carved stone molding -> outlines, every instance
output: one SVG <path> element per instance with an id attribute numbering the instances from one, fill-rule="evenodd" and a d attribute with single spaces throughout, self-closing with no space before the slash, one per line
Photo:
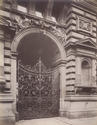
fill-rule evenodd
<path id="1" fill-rule="evenodd" d="M 5 26 L 10 26 L 11 24 L 11 22 L 10 21 L 5 19 L 5 18 L 0 16 L 0 25 Z"/>
<path id="2" fill-rule="evenodd" d="M 32 20 L 26 18 L 24 19 L 23 19 L 19 18 L 21 19 L 16 18 L 17 25 L 18 29 L 17 27 L 17 32 L 18 32 L 27 28 L 33 27 L 37 27 L 43 29 L 44 31 L 47 30 L 51 32 L 62 42 L 65 40 L 65 30 L 55 25 L 50 24 L 43 20 L 30 19 Z"/>
<path id="3" fill-rule="evenodd" d="M 32 18 L 33 19 L 29 19 L 25 17 L 23 17 L 23 18 L 19 16 L 13 16 L 11 20 L 3 19 L 5 18 L 0 18 L 0 24 L 9 28 L 10 28 L 10 29 L 15 31 L 15 35 L 16 34 L 28 28 L 35 27 L 39 28 L 44 30 L 44 32 L 47 31 L 51 32 L 51 33 L 57 37 L 62 44 L 64 42 L 66 37 L 65 33 L 65 29 L 64 28 L 59 26 L 59 25 L 51 23 L 46 22 L 48 21 Z"/>

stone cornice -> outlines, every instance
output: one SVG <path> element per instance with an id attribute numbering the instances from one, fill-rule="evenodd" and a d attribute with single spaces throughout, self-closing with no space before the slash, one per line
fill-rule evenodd
<path id="1" fill-rule="evenodd" d="M 68 49 L 72 47 L 74 48 L 72 49 L 81 48 L 93 51 L 97 52 L 97 46 L 93 47 L 93 46 L 86 45 L 82 43 L 79 43 L 78 41 L 76 42 L 70 42 L 65 45 L 65 49 Z"/>
<path id="2" fill-rule="evenodd" d="M 74 55 L 81 57 L 81 56 L 84 57 L 88 57 L 94 59 L 96 59 L 96 56 L 97 55 L 88 53 L 77 51 L 78 52 Z"/>
<path id="3" fill-rule="evenodd" d="M 12 14 L 13 18 L 15 16 L 27 17 L 25 18 L 32 19 L 33 18 L 37 20 L 41 20 L 51 24 L 54 25 L 55 25 L 59 27 L 64 27 L 65 29 L 65 25 L 59 23 L 48 19 L 44 17 L 40 17 L 35 14 L 31 15 L 31 14 L 20 11 L 16 9 L 12 8 L 8 9 L 10 8 L 6 8 L 2 6 L 1 5 L 0 10 L 2 10 L 2 12 L 6 12 Z M 1 14 L 0 13 L 0 15 L 1 15 Z M 6 16 L 5 15 L 5 17 L 6 17 Z M 9 18 L 10 20 L 10 17 Z"/>
<path id="4" fill-rule="evenodd" d="M 65 42 L 65 26 L 63 26 L 59 24 L 56 22 L 51 21 L 46 19 L 47 18 L 41 18 L 35 15 L 30 15 L 26 13 L 23 13 L 17 10 L 11 10 L 12 12 L 9 11 L 10 14 L 11 12 L 11 17 L 8 17 L 0 16 L 0 25 L 3 27 L 5 27 L 17 33 L 18 32 L 27 28 L 31 27 L 35 27 L 42 28 L 42 29 L 51 31 L 58 39 L 61 39 L 59 40 L 63 42 L 64 40 Z M 5 10 L 4 12 L 6 12 Z"/>
<path id="5" fill-rule="evenodd" d="M 84 8 L 90 11 L 91 12 L 92 10 L 92 12 L 97 14 L 97 1 L 95 0 L 71 0 L 73 4 L 74 2 L 75 4 Z"/>

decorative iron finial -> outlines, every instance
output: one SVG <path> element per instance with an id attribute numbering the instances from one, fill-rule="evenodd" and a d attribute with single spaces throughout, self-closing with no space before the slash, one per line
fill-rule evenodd
<path id="1" fill-rule="evenodd" d="M 39 72 L 41 75 L 42 69 L 42 64 L 41 55 L 39 58 Z"/>

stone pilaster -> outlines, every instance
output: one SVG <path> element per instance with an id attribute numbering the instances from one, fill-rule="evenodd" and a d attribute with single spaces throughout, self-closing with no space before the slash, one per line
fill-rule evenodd
<path id="1" fill-rule="evenodd" d="M 96 86 L 97 84 L 97 60 L 96 62 Z"/>
<path id="2" fill-rule="evenodd" d="M 0 29 L 0 92 L 3 92 L 5 87 L 5 83 L 4 72 L 4 34 L 3 30 Z"/>
<path id="3" fill-rule="evenodd" d="M 15 115 L 17 113 L 16 106 L 17 96 L 16 98 L 17 94 L 18 91 L 16 90 L 18 89 L 17 76 L 17 53 L 13 52 L 12 51 L 11 64 L 11 87 L 12 85 L 11 90 L 12 94 L 14 99 L 13 108 Z"/>
<path id="4" fill-rule="evenodd" d="M 75 78 L 76 76 L 76 64 L 75 55 L 71 55 L 73 54 L 69 55 L 68 55 L 67 59 L 66 68 L 66 90 L 67 94 L 74 94 Z"/>
<path id="5" fill-rule="evenodd" d="M 5 45 L 6 40 L 5 37 L 5 32 L 2 31 L 4 30 L 0 30 L 0 55 L 1 53 L 0 58 L 0 125 L 2 124 L 3 125 L 14 125 L 15 123 L 15 116 L 13 112 L 13 98 L 12 93 L 9 93 L 10 83 L 10 81 L 8 80 L 10 77 L 10 72 L 9 74 L 10 68 L 6 67 L 7 66 L 11 63 L 9 63 L 9 59 L 10 59 L 8 54 L 10 53 L 8 51 L 5 51 L 5 48 L 6 48 Z M 8 50 L 8 48 L 6 49 L 7 50 Z"/>
<path id="6" fill-rule="evenodd" d="M 12 40 L 11 36 L 12 38 L 11 34 L 9 34 L 6 30 L 5 36 L 4 49 L 4 71 L 6 83 L 6 88 L 7 92 L 10 92 L 11 90 L 11 40 Z"/>
<path id="7" fill-rule="evenodd" d="M 75 2 L 71 2 L 67 13 L 66 24 L 66 37 L 67 35 L 66 41 L 66 45 L 69 45 L 67 55 L 69 55 L 68 57 L 71 58 L 69 52 L 70 53 L 73 54 L 73 50 L 71 53 L 70 51 L 74 48 L 75 61 L 71 59 L 70 59 L 67 58 L 67 64 L 66 68 L 67 72 L 66 72 L 68 77 L 70 78 L 68 74 L 71 74 L 68 72 L 72 72 L 71 67 L 75 67 L 75 81 L 73 81 L 75 94 L 73 95 L 71 94 L 66 96 L 65 101 L 66 116 L 70 118 L 74 118 L 89 117 L 96 116 L 97 114 L 97 107 L 96 103 L 97 99 L 96 98 L 97 96 L 91 91 L 88 92 L 90 93 L 85 93 L 86 90 L 91 90 L 95 88 L 96 90 L 96 87 L 93 87 L 89 85 L 85 86 L 85 82 L 84 81 L 82 86 L 82 83 L 80 86 L 81 80 L 81 61 L 83 61 L 83 59 L 89 60 L 90 63 L 92 68 L 91 75 L 93 75 L 93 77 L 92 77 L 94 82 L 91 83 L 95 84 L 96 68 L 96 61 L 93 61 L 96 59 L 92 59 L 97 55 L 95 54 L 96 46 L 97 45 L 95 45 L 97 41 L 96 38 L 96 13 L 92 12 L 91 10 L 89 11 L 90 8 L 86 9 L 84 4 L 83 6 L 82 6 L 74 1 Z M 67 79 L 67 85 L 70 86 L 71 80 L 69 83 Z M 91 47 L 95 48 L 95 49 L 91 49 Z M 71 60 L 74 62 L 72 63 L 71 64 Z M 94 103 L 94 98 L 96 99 Z M 87 39 L 86 40 L 86 41 L 83 40 Z M 73 66 L 72 64 L 73 64 L 75 65 Z M 79 89 L 78 90 L 78 91 L 75 90 Z M 70 68 L 68 68 L 69 66 Z M 89 100 L 88 98 L 89 96 Z M 83 5 L 83 2 L 82 3 Z M 87 7 L 87 4 L 86 5 Z M 81 45 L 78 45 L 79 44 Z M 89 94 L 91 95 L 88 95 Z"/>
<path id="8" fill-rule="evenodd" d="M 64 101 L 66 93 L 66 69 L 65 64 L 61 64 L 59 67 L 60 77 L 60 109 L 59 107 L 60 116 L 64 116 L 65 109 L 63 108 L 65 108 L 64 105 Z"/>

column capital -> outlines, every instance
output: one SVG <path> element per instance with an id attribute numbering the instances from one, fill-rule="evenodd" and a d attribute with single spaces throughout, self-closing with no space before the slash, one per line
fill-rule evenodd
<path id="1" fill-rule="evenodd" d="M 4 33 L 3 29 L 0 28 L 0 41 L 4 41 L 5 40 Z"/>
<path id="2" fill-rule="evenodd" d="M 65 67 L 66 63 L 66 60 L 56 60 L 58 61 L 54 62 L 53 67 L 62 67 L 60 66 Z"/>
<path id="3" fill-rule="evenodd" d="M 11 55 L 12 60 L 13 59 L 16 59 L 18 55 L 18 53 L 16 52 L 11 52 L 12 57 Z"/>

